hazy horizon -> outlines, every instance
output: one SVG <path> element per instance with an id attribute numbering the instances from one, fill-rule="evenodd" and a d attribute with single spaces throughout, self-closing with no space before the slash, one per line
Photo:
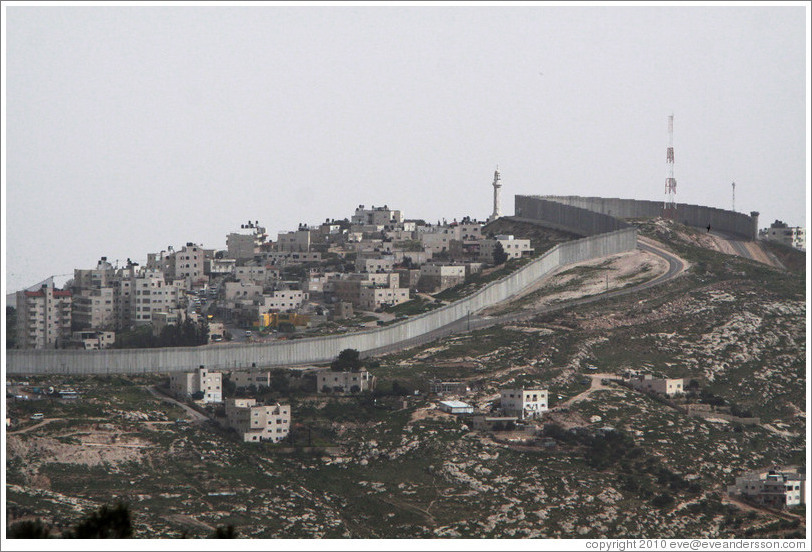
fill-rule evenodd
<path id="1" fill-rule="evenodd" d="M 794 227 L 808 225 L 806 7 L 607 6 L 279 7 L 11 6 L 6 9 L 6 86 L 5 271 L 7 293 L 49 277 L 95 266 L 98 258 L 145 260 L 146 254 L 193 241 L 208 248 L 225 249 L 226 234 L 256 219 L 275 240 L 277 232 L 350 216 L 358 205 L 385 205 L 433 223 L 468 216 L 484 219 L 491 213 L 493 170 L 502 172 L 502 213 L 512 214 L 515 194 L 555 194 L 663 200 L 668 116 L 673 113 L 677 202 L 731 209 L 731 183 L 736 181 L 736 211 L 759 211 L 761 229 L 779 218 Z"/>

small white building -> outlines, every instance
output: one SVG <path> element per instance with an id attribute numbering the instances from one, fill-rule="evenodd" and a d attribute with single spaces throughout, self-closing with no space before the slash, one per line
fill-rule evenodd
<path id="1" fill-rule="evenodd" d="M 474 409 L 473 406 L 461 401 L 455 400 L 449 400 L 445 401 L 441 401 L 438 406 L 441 411 L 453 414 L 473 414 Z"/>
<path id="2" fill-rule="evenodd" d="M 258 388 L 261 387 L 270 387 L 270 372 L 266 371 L 231 371 L 228 379 L 233 383 L 237 389 L 244 389 L 253 385 Z"/>
<path id="3" fill-rule="evenodd" d="M 208 403 L 218 403 L 223 402 L 222 393 L 222 373 L 211 371 L 201 365 L 196 371 L 183 373 L 174 373 L 170 375 L 170 389 L 172 393 L 179 397 L 185 398 L 190 397 L 199 392 L 203 392 L 203 402 Z"/>
<path id="4" fill-rule="evenodd" d="M 763 470 L 749 472 L 738 478 L 733 486 L 728 487 L 728 494 L 744 496 L 760 504 L 771 507 L 776 508 L 805 504 L 805 474 L 800 474 L 796 471 Z"/>
<path id="5" fill-rule="evenodd" d="M 256 406 L 256 399 L 233 398 L 227 400 L 225 409 L 228 425 L 236 430 L 241 436 L 244 442 L 255 442 L 268 441 L 279 442 L 287 436 L 290 430 L 291 417 L 290 406 L 278 404 L 267 406 Z"/>
<path id="6" fill-rule="evenodd" d="M 548 410 L 548 391 L 541 389 L 521 389 L 502 389 L 500 393 L 501 397 L 501 409 L 505 416 L 514 416 L 521 420 L 529 418 L 540 418 L 543 411 Z"/>
<path id="7" fill-rule="evenodd" d="M 369 374 L 367 370 L 363 368 L 357 371 L 321 371 L 317 373 L 317 393 L 323 393 L 327 388 L 330 392 L 343 393 L 354 393 L 374 388 L 375 377 Z"/>
<path id="8" fill-rule="evenodd" d="M 681 378 L 674 379 L 664 378 L 656 378 L 649 374 L 641 375 L 637 374 L 630 377 L 628 383 L 634 388 L 640 391 L 654 392 L 668 396 L 672 396 L 684 393 L 684 380 Z"/>
<path id="9" fill-rule="evenodd" d="M 498 244 L 501 244 L 503 250 L 506 255 L 508 260 L 514 259 L 518 259 L 524 256 L 532 255 L 533 251 L 531 247 L 529 239 L 517 239 L 512 235 L 498 235 L 493 239 L 485 239 L 480 241 L 480 259 L 491 264 L 494 263 L 494 253 Z"/>

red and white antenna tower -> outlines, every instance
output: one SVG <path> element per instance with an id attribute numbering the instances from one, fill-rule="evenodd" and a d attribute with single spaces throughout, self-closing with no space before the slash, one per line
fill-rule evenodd
<path id="1" fill-rule="evenodd" d="M 675 200 L 676 188 L 676 180 L 674 176 L 674 158 L 673 135 L 673 114 L 668 117 L 668 129 L 667 166 L 667 174 L 665 184 L 665 198 L 663 212 L 664 218 L 676 218 L 676 204 Z"/>

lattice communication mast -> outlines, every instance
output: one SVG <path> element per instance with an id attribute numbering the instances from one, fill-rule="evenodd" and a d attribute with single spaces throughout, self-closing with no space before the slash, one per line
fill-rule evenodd
<path id="1" fill-rule="evenodd" d="M 664 218 L 676 219 L 676 203 L 675 199 L 676 191 L 676 180 L 674 174 L 674 158 L 673 135 L 673 114 L 668 117 L 668 129 L 667 166 L 667 174 L 665 182 L 665 198 L 663 210 L 663 214 Z"/>

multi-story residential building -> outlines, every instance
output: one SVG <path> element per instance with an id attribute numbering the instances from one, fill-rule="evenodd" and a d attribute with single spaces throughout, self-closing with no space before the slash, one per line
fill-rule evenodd
<path id="1" fill-rule="evenodd" d="M 802 227 L 791 227 L 786 223 L 777 219 L 769 228 L 761 230 L 759 234 L 762 239 L 766 239 L 771 241 L 775 241 L 794 248 L 805 251 L 805 229 Z"/>
<path id="2" fill-rule="evenodd" d="M 17 324 L 16 329 L 18 347 L 25 349 L 51 349 L 65 346 L 71 337 L 71 317 L 72 295 L 70 291 L 55 289 L 52 280 L 38 290 L 17 292 L 16 299 Z"/>
<path id="3" fill-rule="evenodd" d="M 317 389 L 318 393 L 330 392 L 343 393 L 355 393 L 367 390 L 373 390 L 375 382 L 375 377 L 370 375 L 366 369 L 362 368 L 357 371 L 321 371 L 317 373 Z"/>
<path id="4" fill-rule="evenodd" d="M 501 399 L 501 410 L 507 416 L 514 416 L 521 420 L 528 418 L 540 418 L 542 412 L 548 410 L 548 391 L 541 389 L 528 389 L 520 388 L 518 389 L 503 389 L 500 391 Z"/>
<path id="5" fill-rule="evenodd" d="M 114 305 L 114 289 L 111 285 L 92 289 L 80 289 L 73 293 L 71 318 L 73 330 L 94 329 L 108 329 L 116 327 L 116 321 Z"/>
<path id="6" fill-rule="evenodd" d="M 268 265 L 256 265 L 236 266 L 234 269 L 234 275 L 239 281 L 264 285 L 279 279 L 280 271 Z"/>
<path id="7" fill-rule="evenodd" d="M 362 310 L 373 311 L 378 309 L 397 305 L 408 301 L 410 297 L 408 288 L 392 287 L 378 287 L 373 285 L 362 287 L 360 291 L 359 306 Z"/>
<path id="8" fill-rule="evenodd" d="M 185 278 L 187 282 L 187 290 L 202 280 L 205 280 L 204 269 L 205 251 L 199 246 L 189 241 L 181 250 L 174 253 L 174 278 Z"/>
<path id="9" fill-rule="evenodd" d="M 208 259 L 208 258 L 204 260 L 204 274 L 211 276 L 223 276 L 231 274 L 235 271 L 236 263 L 236 259 L 226 258 L 216 258 Z"/>
<path id="10" fill-rule="evenodd" d="M 794 470 L 780 470 L 771 469 L 749 472 L 738 478 L 733 486 L 728 487 L 728 495 L 741 495 L 759 504 L 779 509 L 787 507 L 805 504 L 805 475 Z"/>
<path id="11" fill-rule="evenodd" d="M 493 254 L 497 247 L 497 243 L 502 245 L 502 249 L 507 255 L 508 260 L 513 259 L 518 259 L 524 256 L 532 255 L 533 249 L 531 248 L 529 239 L 517 239 L 510 235 L 498 235 L 493 239 L 484 239 L 480 241 L 480 259 L 492 264 L 494 260 Z"/>
<path id="12" fill-rule="evenodd" d="M 277 252 L 308 252 L 310 249 L 311 238 L 309 229 L 301 227 L 297 231 L 281 232 L 278 234 L 277 247 Z"/>
<path id="13" fill-rule="evenodd" d="M 77 348 L 87 350 L 97 350 L 111 348 L 115 343 L 115 332 L 109 331 L 100 331 L 93 330 L 89 331 L 74 331 L 72 334 L 71 345 Z"/>
<path id="14" fill-rule="evenodd" d="M 645 391 L 654 392 L 668 396 L 672 396 L 684 393 L 684 380 L 681 378 L 672 379 L 666 378 L 656 378 L 649 374 L 643 375 L 632 375 L 627 382 L 634 388 L 641 391 Z"/>
<path id="15" fill-rule="evenodd" d="M 418 283 L 418 289 L 427 292 L 434 292 L 446 289 L 465 282 L 466 272 L 465 266 L 459 265 L 425 264 L 420 268 L 420 275 Z"/>
<path id="16" fill-rule="evenodd" d="M 263 286 L 242 281 L 237 282 L 226 282 L 224 285 L 224 297 L 226 301 L 251 300 L 260 299 L 263 291 Z"/>
<path id="17" fill-rule="evenodd" d="M 363 310 L 374 310 L 386 306 L 396 305 L 409 300 L 409 289 L 399 287 L 399 277 L 397 273 L 354 273 L 343 277 L 329 280 L 325 285 L 325 293 L 329 293 L 339 301 L 351 302 L 354 307 Z"/>
<path id="18" fill-rule="evenodd" d="M 283 311 L 287 311 L 300 308 L 303 302 L 307 299 L 307 295 L 301 290 L 277 290 L 263 296 L 263 308 L 259 312 Z"/>
<path id="19" fill-rule="evenodd" d="M 395 224 L 403 223 L 403 213 L 399 210 L 391 210 L 386 205 L 377 208 L 373 205 L 370 209 L 365 209 L 365 205 L 359 205 L 351 219 L 351 224 L 364 225 L 370 225 L 391 226 Z"/>
<path id="20" fill-rule="evenodd" d="M 255 442 L 268 441 L 279 442 L 287 436 L 290 430 L 291 418 L 290 406 L 278 404 L 266 406 L 256 406 L 256 399 L 245 399 L 233 398 L 226 401 L 226 416 L 229 426 L 237 431 L 244 442 Z"/>
<path id="21" fill-rule="evenodd" d="M 131 281 L 130 289 L 132 323 L 136 325 L 148 324 L 152 323 L 153 314 L 161 312 L 168 313 L 177 308 L 178 302 L 178 286 L 171 284 L 167 284 L 161 271 L 156 269 L 142 269 Z"/>
<path id="22" fill-rule="evenodd" d="M 356 271 L 362 273 L 366 272 L 368 273 L 391 272 L 395 261 L 393 257 L 371 258 L 367 258 L 359 256 L 356 260 L 355 267 L 356 265 Z"/>
<path id="23" fill-rule="evenodd" d="M 253 385 L 257 387 L 270 387 L 270 372 L 266 371 L 235 371 L 230 372 L 229 379 L 232 383 L 234 383 L 237 389 L 244 389 Z"/>
<path id="24" fill-rule="evenodd" d="M 107 261 L 107 257 L 101 257 L 95 269 L 74 269 L 73 290 L 83 290 L 98 289 L 111 286 L 116 273 L 115 268 Z"/>
<path id="25" fill-rule="evenodd" d="M 203 393 L 203 402 L 208 403 L 218 403 L 223 401 L 222 390 L 222 373 L 209 370 L 201 366 L 193 372 L 179 373 L 172 373 L 170 376 L 170 388 L 171 392 L 180 397 L 190 397 L 199 392 Z"/>
<path id="26" fill-rule="evenodd" d="M 282 266 L 306 263 L 317 263 L 322 261 L 321 253 L 316 251 L 312 252 L 306 251 L 270 251 L 261 253 L 261 258 L 269 264 L 275 266 Z"/>
<path id="27" fill-rule="evenodd" d="M 257 254 L 267 238 L 266 229 L 258 225 L 258 221 L 252 222 L 250 221 L 246 224 L 242 224 L 239 231 L 228 234 L 226 240 L 228 257 L 237 260 L 238 262 L 251 259 Z"/>
<path id="28" fill-rule="evenodd" d="M 440 227 L 430 227 L 428 231 L 419 232 L 418 235 L 422 246 L 425 251 L 430 252 L 434 255 L 448 251 L 451 247 L 451 243 L 455 238 L 455 234 L 452 228 L 439 226 Z"/>

